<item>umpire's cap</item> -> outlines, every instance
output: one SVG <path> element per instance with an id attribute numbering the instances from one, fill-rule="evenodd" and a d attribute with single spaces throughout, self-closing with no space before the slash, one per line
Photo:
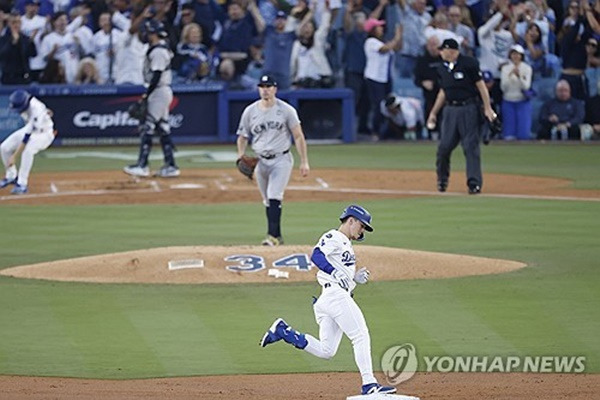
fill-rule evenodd
<path id="1" fill-rule="evenodd" d="M 277 86 L 277 82 L 274 80 L 272 76 L 268 75 L 262 75 L 260 79 L 258 85 L 260 87 L 266 87 Z"/>
<path id="2" fill-rule="evenodd" d="M 339 218 L 343 222 L 349 217 L 353 217 L 360 221 L 364 226 L 366 231 L 373 232 L 373 228 L 371 224 L 372 219 L 371 215 L 365 208 L 358 205 L 350 205 L 345 208 Z M 360 241 L 364 240 L 364 233 L 356 240 Z"/>
<path id="3" fill-rule="evenodd" d="M 24 90 L 20 89 L 13 92 L 9 97 L 9 108 L 14 111 L 21 113 L 27 109 L 31 100 L 31 94 Z"/>

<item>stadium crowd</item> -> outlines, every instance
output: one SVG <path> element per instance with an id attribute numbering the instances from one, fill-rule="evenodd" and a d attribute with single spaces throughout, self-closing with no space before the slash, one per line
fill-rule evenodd
<path id="1" fill-rule="evenodd" d="M 389 95 L 406 81 L 421 89 L 425 117 L 438 90 L 434 69 L 442 62 L 437 48 L 447 38 L 459 41 L 461 53 L 477 57 L 496 109 L 504 121 L 503 137 L 508 140 L 536 137 L 554 139 L 589 139 L 600 135 L 600 120 L 594 106 L 598 104 L 598 78 L 600 74 L 600 0 L 216 0 L 0 0 L 0 54 L 1 84 L 6 85 L 59 83 L 78 84 L 143 84 L 143 64 L 148 45 L 143 40 L 143 22 L 148 19 L 159 20 L 165 26 L 173 57 L 174 83 L 223 82 L 229 90 L 254 89 L 261 74 L 269 74 L 277 81 L 280 89 L 350 87 L 355 93 L 358 132 L 380 137 L 388 125 L 371 122 L 386 119 L 382 112 L 392 103 L 401 110 L 403 101 L 399 95 L 391 101 Z M 536 82 L 547 82 L 550 77 L 556 85 L 556 94 L 534 113 L 541 130 L 531 135 L 531 118 L 524 118 L 523 113 L 533 114 L 531 103 L 536 97 Z M 381 42 L 392 56 L 384 59 L 364 45 L 371 37 Z M 410 139 L 434 137 L 437 129 L 415 136 L 410 126 Z"/>

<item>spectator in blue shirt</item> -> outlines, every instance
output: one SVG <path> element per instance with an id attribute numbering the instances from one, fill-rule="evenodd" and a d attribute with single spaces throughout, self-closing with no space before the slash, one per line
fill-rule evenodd
<path id="1" fill-rule="evenodd" d="M 215 0 L 195 0 L 193 3 L 195 13 L 194 18 L 194 22 L 198 23 L 202 29 L 203 35 L 202 43 L 208 47 L 213 46 L 220 38 L 222 31 L 222 23 L 225 19 L 225 14 L 222 8 L 217 4 Z"/>
<path id="2" fill-rule="evenodd" d="M 364 48 L 364 44 L 367 38 L 367 34 L 364 30 L 364 24 L 366 20 L 366 14 L 362 11 L 354 11 L 352 0 L 349 0 L 344 16 L 344 22 L 345 44 L 343 56 L 345 68 L 344 73 L 345 87 L 349 88 L 354 91 L 355 109 L 355 113 L 358 118 L 358 132 L 366 134 L 370 131 L 367 125 L 370 106 L 364 74 L 366 59 Z"/>
<path id="3" fill-rule="evenodd" d="M 567 139 L 580 140 L 580 135 L 579 125 L 583 123 L 585 114 L 585 110 L 583 101 L 571 97 L 571 89 L 569 83 L 565 80 L 559 80 L 556 85 L 556 97 L 545 102 L 541 108 L 539 116 L 540 128 L 538 134 L 538 139 L 567 140 Z"/>
<path id="4" fill-rule="evenodd" d="M 293 29 L 293 22 L 292 17 L 288 17 L 284 11 L 278 11 L 273 25 L 267 26 L 265 30 L 264 49 L 264 74 L 271 76 L 278 84 L 278 90 L 287 90 L 291 86 L 290 65 L 291 53 L 294 41 L 296 40 L 296 34 Z"/>

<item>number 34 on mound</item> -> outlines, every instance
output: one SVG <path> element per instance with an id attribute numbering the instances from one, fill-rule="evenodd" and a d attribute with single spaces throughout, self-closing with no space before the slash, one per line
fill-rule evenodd
<path id="1" fill-rule="evenodd" d="M 257 272 L 266 268 L 264 257 L 253 255 L 241 254 L 243 255 L 232 255 L 224 258 L 225 261 L 230 262 L 236 262 L 236 265 L 228 265 L 225 267 L 228 271 L 235 272 Z M 313 266 L 308 255 L 306 254 L 299 253 L 286 256 L 276 260 L 272 264 L 273 267 L 280 268 L 294 268 L 299 271 L 309 271 Z"/>

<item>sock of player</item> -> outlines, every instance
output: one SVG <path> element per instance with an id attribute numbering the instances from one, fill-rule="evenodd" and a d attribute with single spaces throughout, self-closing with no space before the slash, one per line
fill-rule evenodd
<path id="1" fill-rule="evenodd" d="M 272 236 L 277 238 L 281 237 L 280 220 L 281 222 L 281 201 L 274 199 L 269 199 L 269 207 L 267 208 L 268 228 L 268 234 Z"/>

